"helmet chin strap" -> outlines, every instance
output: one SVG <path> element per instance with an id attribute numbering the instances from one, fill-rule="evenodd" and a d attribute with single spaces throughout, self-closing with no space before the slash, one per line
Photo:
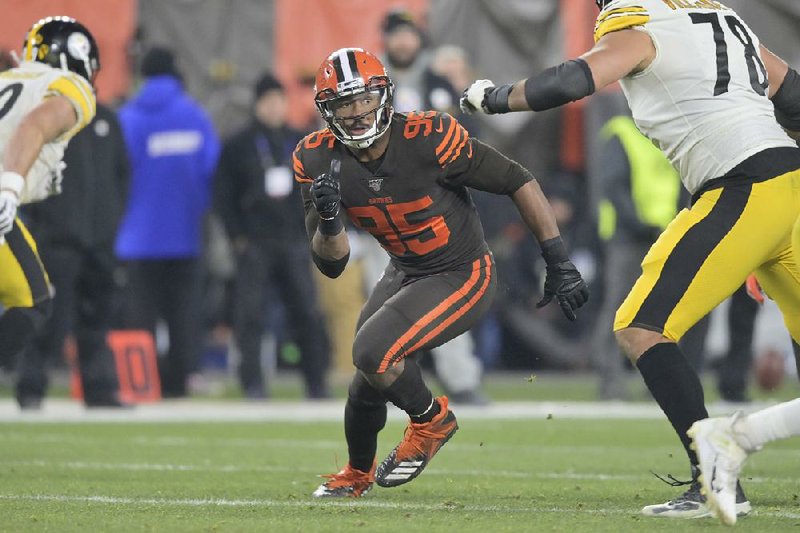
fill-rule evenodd
<path id="1" fill-rule="evenodd" d="M 371 113 L 375 113 L 375 119 L 369 131 L 358 137 L 351 137 L 344 126 L 335 123 L 335 126 L 343 136 L 340 139 L 343 143 L 350 147 L 358 149 L 364 149 L 369 147 L 379 138 L 385 134 L 388 130 L 388 126 L 382 129 L 379 128 L 380 116 L 385 110 L 386 103 L 373 110 L 354 117 L 349 118 L 349 120 L 357 119 L 365 116 Z M 388 119 L 391 120 L 391 112 Z"/>

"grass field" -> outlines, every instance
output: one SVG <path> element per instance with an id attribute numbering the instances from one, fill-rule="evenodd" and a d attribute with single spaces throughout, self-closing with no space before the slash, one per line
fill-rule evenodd
<path id="1" fill-rule="evenodd" d="M 38 415 L 16 415 L 10 400 L 0 400 L 0 486 L 0 531 L 268 531 L 273 532 L 382 531 L 571 531 L 635 531 L 722 530 L 711 518 L 682 522 L 639 516 L 642 505 L 664 501 L 682 491 L 658 481 L 649 471 L 685 478 L 689 474 L 684 455 L 668 423 L 644 401 L 632 406 L 646 409 L 618 417 L 625 407 L 606 408 L 601 404 L 575 403 L 581 414 L 550 398 L 552 408 L 524 410 L 525 403 L 495 401 L 489 414 L 475 408 L 456 409 L 461 429 L 417 480 L 395 489 L 376 488 L 358 501 L 316 501 L 309 496 L 319 483 L 318 474 L 333 472 L 347 460 L 340 418 L 341 400 L 308 405 L 289 401 L 259 405 L 229 401 L 168 403 L 123 414 L 87 413 L 63 400 L 53 409 Z M 800 468 L 796 440 L 773 444 L 750 460 L 745 472 L 745 487 L 755 510 L 753 516 L 740 519 L 739 528 L 757 531 L 784 531 L 800 527 Z M 405 422 L 394 412 L 380 438 L 379 455 L 384 456 L 400 439 Z M 584 386 L 566 379 L 573 396 Z M 797 393 L 795 384 L 781 395 Z M 532 387 L 545 396 L 545 386 Z M 148 413 L 173 414 L 149 418 Z"/>

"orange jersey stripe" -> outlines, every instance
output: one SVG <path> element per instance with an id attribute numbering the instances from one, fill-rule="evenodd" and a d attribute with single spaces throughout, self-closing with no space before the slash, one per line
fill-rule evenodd
<path id="1" fill-rule="evenodd" d="M 473 271 L 469 279 L 458 289 L 433 309 L 427 313 L 410 327 L 392 346 L 384 356 L 376 373 L 382 373 L 386 371 L 396 354 L 401 351 L 404 345 L 412 340 L 422 329 L 444 313 L 475 286 L 480 276 L 480 260 L 476 260 L 473 264 Z"/>
<path id="2" fill-rule="evenodd" d="M 454 322 L 472 308 L 484 294 L 491 280 L 491 265 L 488 254 L 485 257 L 487 262 L 486 269 L 486 276 L 478 292 L 472 296 L 468 302 L 457 310 L 431 331 L 406 351 L 413 352 Z"/>
<path id="3" fill-rule="evenodd" d="M 448 144 L 453 134 L 456 129 L 457 122 L 451 116 L 450 120 L 450 124 L 448 130 L 443 139 L 435 151 L 436 155 L 439 156 L 444 150 Z"/>
<path id="4" fill-rule="evenodd" d="M 454 155 L 444 164 L 446 165 L 451 163 L 456 160 L 459 156 L 463 148 L 469 140 L 468 134 L 462 126 L 463 134 L 463 138 L 462 140 L 456 149 Z M 467 158 L 471 158 L 472 154 L 470 149 Z"/>
<path id="5" fill-rule="evenodd" d="M 445 166 L 446 163 L 455 149 L 462 141 L 469 137 L 465 129 L 459 125 L 455 132 L 455 134 L 452 141 L 448 147 L 447 151 L 439 158 L 439 162 L 441 166 Z"/>

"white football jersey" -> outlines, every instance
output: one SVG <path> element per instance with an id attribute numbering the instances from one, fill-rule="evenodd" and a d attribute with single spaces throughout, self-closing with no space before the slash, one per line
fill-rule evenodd
<path id="1" fill-rule="evenodd" d="M 760 40 L 733 10 L 714 0 L 617 0 L 608 4 L 599 14 L 595 27 L 595 41 L 610 32 L 630 28 L 646 32 L 656 47 L 656 57 L 645 71 L 624 78 L 620 82 L 638 128 L 661 148 L 678 171 L 686 188 L 693 194 L 708 180 L 723 176 L 735 166 L 756 153 L 772 147 L 793 147 L 797 146 L 776 122 L 773 105 L 768 97 L 767 73 L 760 55 Z"/>
<path id="2" fill-rule="evenodd" d="M 75 109 L 78 119 L 76 125 L 57 139 L 44 145 L 39 155 L 25 178 L 25 183 L 21 197 L 22 204 L 38 201 L 60 192 L 60 185 L 64 151 L 70 138 L 92 120 L 96 112 L 96 101 L 92 87 L 84 78 L 74 73 L 35 62 L 23 62 L 19 67 L 0 73 L 0 168 L 9 141 L 21 120 L 47 97 L 55 95 L 63 95 L 69 100 Z"/>

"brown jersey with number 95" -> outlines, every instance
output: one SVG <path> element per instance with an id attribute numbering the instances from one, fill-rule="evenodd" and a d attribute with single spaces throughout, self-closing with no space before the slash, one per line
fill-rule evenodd
<path id="1" fill-rule="evenodd" d="M 465 129 L 449 114 L 432 112 L 395 113 L 390 127 L 388 148 L 380 160 L 366 164 L 359 162 L 345 146 L 327 129 L 311 133 L 299 143 L 293 157 L 295 179 L 304 184 L 303 195 L 306 212 L 315 210 L 308 191 L 313 178 L 328 171 L 333 158 L 341 160 L 341 205 L 354 225 L 373 235 L 390 255 L 396 267 L 412 276 L 431 274 L 450 270 L 471 268 L 472 262 L 487 253 L 488 249 L 478 215 L 467 188 L 471 174 L 482 172 L 475 149 L 477 143 L 481 152 L 486 146 L 471 139 Z"/>

